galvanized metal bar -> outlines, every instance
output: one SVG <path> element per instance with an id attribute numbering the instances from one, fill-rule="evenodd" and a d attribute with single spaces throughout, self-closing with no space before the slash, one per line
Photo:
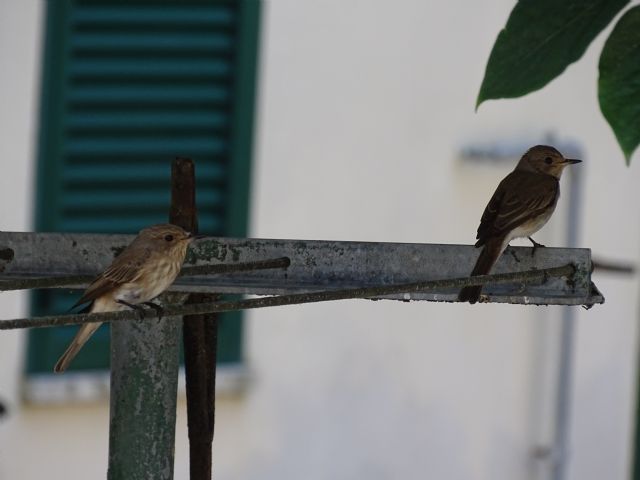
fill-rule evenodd
<path id="1" fill-rule="evenodd" d="M 174 460 L 176 403 L 178 382 L 178 361 L 180 322 L 169 318 L 158 321 L 142 321 L 116 322 L 111 325 L 111 376 L 108 480 L 169 480 L 173 478 Z"/>
<path id="2" fill-rule="evenodd" d="M 389 285 L 468 276 L 480 251 L 472 246 L 458 245 L 295 240 L 209 238 L 195 242 L 186 260 L 186 265 L 247 262 L 288 256 L 292 264 L 286 269 L 242 272 L 203 277 L 181 278 L 173 288 L 184 291 L 254 294 L 282 294 L 346 288 Z M 133 237 L 125 235 L 63 234 L 47 233 L 0 233 L 0 250 L 13 252 L 13 258 L 5 263 L 0 278 L 78 274 L 95 275 L 105 268 Z M 577 267 L 576 281 L 571 286 L 561 279 L 554 279 L 539 285 L 496 285 L 484 289 L 490 302 L 530 304 L 590 305 L 605 301 L 591 282 L 591 254 L 589 249 L 540 248 L 533 255 L 530 247 L 509 247 L 496 264 L 495 274 L 546 268 L 572 263 Z M 412 294 L 411 300 L 457 301 L 457 289 L 448 289 Z M 405 295 L 399 294 L 386 297 L 405 301 Z"/>
<path id="3" fill-rule="evenodd" d="M 179 368 L 179 341 L 181 334 L 181 323 L 170 317 L 151 322 L 132 321 L 114 323 L 111 327 L 111 384 L 109 458 L 108 479 L 113 480 L 173 479 L 178 372 Z M 170 222 L 189 229 L 195 224 L 195 183 L 193 179 L 193 166 L 189 172 L 183 168 L 183 164 L 177 159 L 172 166 L 172 186 Z"/>

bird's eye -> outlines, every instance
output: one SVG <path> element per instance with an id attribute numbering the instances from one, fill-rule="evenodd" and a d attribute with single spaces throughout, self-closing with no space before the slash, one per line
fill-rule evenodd
<path id="1" fill-rule="evenodd" d="M 169 242 L 173 241 L 174 237 L 172 236 L 174 235 L 168 234 L 166 235 L 165 235 L 164 239 L 168 242 Z"/>
<path id="2" fill-rule="evenodd" d="M 552 164 L 553 161 L 551 157 L 546 157 L 544 161 L 545 161 L 545 163 L 549 165 Z"/>

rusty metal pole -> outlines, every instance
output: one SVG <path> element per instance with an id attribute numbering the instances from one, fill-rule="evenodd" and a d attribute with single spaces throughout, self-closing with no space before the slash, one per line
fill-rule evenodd
<path id="1" fill-rule="evenodd" d="M 185 316 L 183 324 L 183 336 L 185 359 L 188 429 L 190 448 L 190 480 L 210 480 L 212 476 L 212 446 L 214 433 L 215 413 L 215 389 L 218 319 L 218 314 L 210 314 Z M 199 293 L 191 293 L 188 298 L 187 303 L 203 303 L 215 301 L 219 296 L 215 294 Z"/>
<path id="2" fill-rule="evenodd" d="M 190 452 L 190 480 L 210 480 L 212 476 L 212 448 L 215 414 L 215 381 L 218 321 L 217 314 L 185 316 L 183 320 L 183 337 L 185 365 L 188 429 Z M 197 212 L 195 198 L 195 167 L 190 159 L 177 159 L 173 166 L 173 179 L 179 178 L 180 184 L 174 183 L 171 221 L 193 233 L 198 233 Z M 201 303 L 215 301 L 219 295 L 204 293 L 188 295 L 187 303 Z M 179 201 L 175 201 L 176 196 L 181 196 Z"/>

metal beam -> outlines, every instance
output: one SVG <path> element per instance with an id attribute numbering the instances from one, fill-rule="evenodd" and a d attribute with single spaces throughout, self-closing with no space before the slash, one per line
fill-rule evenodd
<path id="1" fill-rule="evenodd" d="M 264 270 L 178 279 L 172 290 L 250 294 L 282 294 L 370 286 L 378 286 L 468 276 L 480 251 L 472 246 L 461 245 L 253 239 L 209 238 L 194 242 L 185 265 L 247 262 L 287 256 L 292 262 L 287 269 Z M 0 250 L 9 260 L 0 260 L 0 280 L 17 276 L 32 277 L 75 274 L 96 274 L 103 270 L 132 239 L 129 235 L 61 234 L 53 233 L 0 233 Z M 552 279 L 537 285 L 498 285 L 486 288 L 485 292 L 491 302 L 525 304 L 592 305 L 605 300 L 591 282 L 591 251 L 587 249 L 541 248 L 533 255 L 530 247 L 509 247 L 497 263 L 493 273 L 502 273 L 547 268 L 573 263 L 577 270 L 574 283 L 568 284 L 562 279 Z M 441 291 L 406 295 L 401 294 L 385 297 L 402 300 L 457 301 L 457 290 L 446 289 Z"/>

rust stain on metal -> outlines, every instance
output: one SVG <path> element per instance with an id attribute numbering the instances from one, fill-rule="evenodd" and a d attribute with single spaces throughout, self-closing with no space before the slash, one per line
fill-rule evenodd
<path id="1" fill-rule="evenodd" d="M 14 258 L 15 254 L 13 249 L 5 247 L 6 248 L 0 248 L 0 272 L 4 271 L 7 264 L 11 262 Z"/>
<path id="2" fill-rule="evenodd" d="M 9 248 L 4 248 L 0 249 L 0 260 L 2 260 L 6 262 L 8 262 L 12 261 L 15 255 L 13 249 Z"/>

